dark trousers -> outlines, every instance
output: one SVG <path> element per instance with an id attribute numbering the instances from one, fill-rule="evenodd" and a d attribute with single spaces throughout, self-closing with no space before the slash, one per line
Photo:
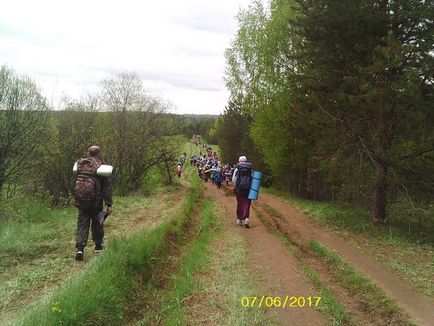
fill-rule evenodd
<path id="1" fill-rule="evenodd" d="M 103 226 L 98 222 L 97 217 L 100 210 L 99 208 L 87 209 L 83 209 L 79 208 L 78 220 L 77 221 L 76 242 L 76 246 L 77 250 L 82 250 L 86 247 L 88 239 L 90 225 L 91 226 L 92 238 L 95 244 L 98 245 L 102 244 L 104 235 L 104 230 Z"/>

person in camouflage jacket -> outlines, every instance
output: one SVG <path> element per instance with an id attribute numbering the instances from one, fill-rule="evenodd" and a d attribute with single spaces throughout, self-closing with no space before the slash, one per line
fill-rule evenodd
<path id="1" fill-rule="evenodd" d="M 104 235 L 104 229 L 103 224 L 98 221 L 98 216 L 103 210 L 103 202 L 107 205 L 106 214 L 112 214 L 112 187 L 110 177 L 102 177 L 95 174 L 99 166 L 103 164 L 102 159 L 102 154 L 101 149 L 97 146 L 92 146 L 88 149 L 89 157 L 81 159 L 77 161 L 78 167 L 78 171 L 74 173 L 72 183 L 72 189 L 78 210 L 78 215 L 76 235 L 76 260 L 83 260 L 84 256 L 84 249 L 87 244 L 89 232 L 89 228 L 91 228 L 92 238 L 95 244 L 95 253 L 101 252 Z M 92 182 L 96 192 L 86 199 L 86 192 L 82 191 L 88 182 Z M 79 168 L 82 162 L 88 163 L 83 165 L 91 168 Z M 86 174 L 91 176 L 86 179 Z"/>

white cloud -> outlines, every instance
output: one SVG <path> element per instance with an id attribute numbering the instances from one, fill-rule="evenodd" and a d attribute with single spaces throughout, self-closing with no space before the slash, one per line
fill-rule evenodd
<path id="1" fill-rule="evenodd" d="M 235 17 L 240 7 L 245 8 L 251 0 L 232 0 L 212 1 L 208 0 L 116 1 L 88 0 L 64 1 L 44 0 L 34 1 L 14 0 L 3 4 L 0 13 L 0 64 L 8 64 L 19 72 L 28 74 L 40 85 L 48 99 L 56 102 L 64 93 L 73 96 L 79 96 L 85 88 L 94 88 L 100 80 L 117 71 L 136 71 L 149 91 L 160 95 L 173 103 L 180 113 L 219 113 L 224 109 L 228 96 L 223 79 L 225 60 L 223 55 L 237 29 Z"/>

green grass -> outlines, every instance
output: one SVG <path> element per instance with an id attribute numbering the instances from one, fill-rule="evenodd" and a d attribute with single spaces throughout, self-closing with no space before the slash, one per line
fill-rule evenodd
<path id="1" fill-rule="evenodd" d="M 73 273 L 82 267 L 74 264 L 75 237 L 77 214 L 76 208 L 53 208 L 43 202 L 27 198 L 9 202 L 7 206 L 12 208 L 7 220 L 3 219 L 0 224 L 0 274 L 2 285 L 0 289 L 0 305 L 3 312 L 11 316 L 22 309 L 22 304 L 38 299 L 38 294 L 46 292 L 56 286 L 59 282 L 67 280 Z M 153 197 L 134 196 L 122 197 L 115 197 L 115 211 L 106 226 L 106 239 L 110 239 L 116 235 L 133 233 L 138 230 L 131 225 L 138 222 L 143 223 L 155 220 L 155 224 L 174 217 L 165 214 L 170 212 L 168 206 L 172 204 L 167 198 L 171 198 L 171 190 L 167 187 L 159 192 L 159 198 L 164 198 L 164 203 L 160 203 Z M 145 212 L 150 209 L 165 210 L 165 213 L 157 218 L 152 218 Z M 89 237 L 89 252 L 91 252 L 92 242 Z M 6 315 L 2 315 L 1 320 L 10 318 Z"/>
<path id="2" fill-rule="evenodd" d="M 202 297 L 207 301 L 207 315 L 209 324 L 216 325 L 277 325 L 278 323 L 267 313 L 265 308 L 251 307 L 246 308 L 241 305 L 241 299 L 245 296 L 249 297 L 256 296 L 260 296 L 268 291 L 264 286 L 262 277 L 258 270 L 253 270 L 247 259 L 249 255 L 247 245 L 245 240 L 238 230 L 227 229 L 221 224 L 219 224 L 218 236 L 213 245 L 213 251 L 211 259 L 199 290 L 204 292 Z M 218 219 L 226 218 L 226 215 L 219 214 Z"/>
<path id="3" fill-rule="evenodd" d="M 398 307 L 395 301 L 391 299 L 368 278 L 358 272 L 353 266 L 348 263 L 341 257 L 327 247 L 315 241 L 311 240 L 308 244 L 308 246 L 316 256 L 323 258 L 332 266 L 332 271 L 335 277 L 348 289 L 354 294 L 362 298 L 366 305 L 368 311 L 380 315 L 388 320 L 393 317 L 399 318 L 399 321 L 406 325 L 412 325 L 402 313 Z"/>
<path id="4" fill-rule="evenodd" d="M 8 202 L 7 205 L 10 212 L 7 217 L 2 219 L 0 225 L 0 269 L 6 271 L 9 267 L 20 264 L 43 255 L 57 250 L 58 239 L 69 239 L 75 228 L 76 218 L 75 220 L 76 209 L 72 208 L 52 208 L 43 202 L 26 198 L 20 198 Z"/>
<path id="5" fill-rule="evenodd" d="M 321 225 L 331 226 L 339 228 L 344 228 L 352 232 L 368 234 L 372 237 L 378 238 L 385 242 L 389 242 L 393 244 L 397 242 L 401 242 L 413 244 L 433 243 L 434 239 L 431 235 L 434 230 L 434 226 L 420 227 L 419 232 L 413 231 L 417 228 L 408 226 L 413 223 L 411 219 L 407 219 L 407 224 L 401 220 L 405 217 L 399 216 L 397 206 L 391 207 L 388 219 L 388 225 L 384 227 L 377 227 L 372 224 L 372 213 L 370 210 L 344 203 L 334 202 L 318 202 L 293 196 L 287 193 L 271 188 L 264 188 L 263 191 L 279 196 L 287 200 L 299 210 Z M 434 225 L 433 213 L 431 217 Z"/>
<path id="6" fill-rule="evenodd" d="M 323 202 L 318 202 L 293 196 L 287 193 L 271 188 L 263 188 L 262 191 L 281 197 L 290 202 L 293 206 L 319 224 L 326 226 L 345 227 L 351 230 L 351 231 L 359 233 L 365 231 L 378 231 L 372 225 L 369 211 L 360 208 L 352 207 L 348 205 Z"/>
<path id="7" fill-rule="evenodd" d="M 149 315 L 141 321 L 141 325 L 151 324 L 162 317 L 164 325 L 184 325 L 208 323 L 219 325 L 274 325 L 275 323 L 269 315 L 262 309 L 247 309 L 241 306 L 240 301 L 243 296 L 251 296 L 263 293 L 264 289 L 260 289 L 258 278 L 247 266 L 245 244 L 243 238 L 237 233 L 227 232 L 222 224 L 216 222 L 221 216 L 216 217 L 216 208 L 213 201 L 205 200 L 202 204 L 203 210 L 201 217 L 200 233 L 185 253 L 181 256 L 179 264 L 181 266 L 172 280 L 168 290 L 158 293 L 160 304 L 158 315 Z M 193 297 L 197 297 L 192 304 L 186 312 L 186 302 Z"/>
<path id="8" fill-rule="evenodd" d="M 163 176 L 161 170 L 156 167 L 154 167 L 150 169 L 150 170 L 146 175 L 143 186 L 142 185 L 143 191 L 146 195 L 150 195 L 154 193 L 159 188 L 163 185 L 165 181 L 165 177 Z"/>
<path id="9" fill-rule="evenodd" d="M 22 307 L 36 300 L 42 295 L 49 292 L 59 284 L 69 280 L 76 273 L 86 265 L 74 263 L 77 209 L 73 207 L 53 207 L 42 200 L 19 195 L 9 200 L 2 200 L 0 207 L 0 280 L 2 284 L 0 288 L 0 308 L 2 312 L 0 319 L 0 324 L 13 318 L 22 311 Z M 122 197 L 114 196 L 114 212 L 106 226 L 106 240 L 111 243 L 111 238 L 132 234 L 144 227 L 153 227 L 175 217 L 180 205 L 180 200 L 186 192 L 177 190 L 185 186 L 176 181 L 171 185 L 162 186 L 159 182 L 161 176 L 150 174 L 154 185 L 148 189 L 151 196 L 133 195 Z M 92 246 L 91 236 L 89 236 L 89 253 Z M 86 259 L 86 263 L 94 255 L 90 254 Z"/>
<path id="10" fill-rule="evenodd" d="M 276 325 L 271 317 L 267 315 L 264 309 L 248 308 L 243 308 L 240 301 L 243 296 L 249 296 L 258 295 L 265 292 L 260 286 L 255 272 L 250 270 L 247 265 L 245 243 L 242 237 L 231 230 L 224 230 L 224 226 L 216 221 L 222 216 L 216 216 L 216 208 L 213 201 L 206 200 L 201 203 L 203 211 L 200 216 L 200 221 L 199 233 L 194 232 L 196 236 L 180 257 L 175 258 L 179 267 L 173 274 L 167 288 L 157 288 L 158 281 L 145 286 L 145 301 L 150 302 L 158 301 L 154 309 L 147 309 L 143 318 L 137 325 L 148 325 L 157 324 L 172 325 L 210 324 L 221 325 Z"/>
<path id="11" fill-rule="evenodd" d="M 50 296 L 39 302 L 28 311 L 21 322 L 24 325 L 33 325 L 37 324 L 52 325 L 63 324 L 67 325 L 90 324 L 118 324 L 123 318 L 123 311 L 129 294 L 132 289 L 131 280 L 137 272 L 145 272 L 151 268 L 160 250 L 165 250 L 166 240 L 166 235 L 170 233 L 177 234 L 190 218 L 193 208 L 197 201 L 198 187 L 192 187 L 184 201 L 180 215 L 177 219 L 160 225 L 153 229 L 138 232 L 130 238 L 122 238 L 113 240 L 105 251 L 98 258 L 91 261 L 84 270 L 58 289 Z"/>
<path id="12" fill-rule="evenodd" d="M 209 255 L 210 251 L 209 244 L 214 235 L 214 228 L 216 220 L 215 214 L 213 213 L 214 205 L 212 201 L 209 200 L 202 203 L 203 211 L 200 217 L 200 231 L 197 237 L 182 258 L 180 270 L 174 278 L 169 291 L 162 297 L 161 313 L 164 317 L 165 321 L 165 325 L 174 325 L 187 324 L 187 319 L 184 306 L 183 301 L 193 290 L 195 286 L 193 278 L 194 273 L 199 269 L 203 268 L 209 261 Z"/>
<path id="13" fill-rule="evenodd" d="M 407 281 L 418 291 L 434 298 L 434 263 L 434 247 L 424 234 L 409 233 L 402 221 L 393 227 L 393 216 L 389 226 L 377 227 L 372 224 L 370 211 L 360 208 L 351 206 L 347 204 L 319 202 L 298 198 L 283 192 L 272 189 L 264 189 L 265 192 L 271 193 L 283 198 L 298 210 L 320 225 L 330 229 L 352 242 L 358 247 L 385 264 L 399 276 Z M 394 214 L 396 207 L 390 210 L 390 214 Z M 395 213 L 395 220 L 397 220 L 398 213 Z M 434 239 L 431 231 L 430 240 Z"/>
<path id="14" fill-rule="evenodd" d="M 329 287 L 326 286 L 321 280 L 320 276 L 314 270 L 304 263 L 300 262 L 299 266 L 311 280 L 316 288 L 321 299 L 319 306 L 319 310 L 320 310 L 331 316 L 333 326 L 348 325 L 354 325 L 350 314 L 344 305 L 339 302 L 335 297 Z"/>

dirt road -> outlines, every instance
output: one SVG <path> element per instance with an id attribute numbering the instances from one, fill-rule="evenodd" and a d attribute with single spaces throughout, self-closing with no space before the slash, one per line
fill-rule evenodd
<path id="1" fill-rule="evenodd" d="M 313 289 L 309 287 L 308 283 L 304 275 L 301 274 L 296 265 L 296 260 L 276 237 L 266 230 L 265 226 L 257 220 L 252 210 L 252 226 L 249 230 L 236 225 L 233 213 L 235 212 L 236 204 L 234 197 L 227 197 L 223 190 L 218 190 L 210 184 L 207 185 L 208 193 L 216 199 L 217 204 L 223 206 L 227 212 L 227 216 L 223 221 L 228 227 L 239 228 L 239 232 L 243 234 L 248 245 L 249 262 L 253 266 L 252 270 L 257 270 L 262 273 L 265 285 L 268 289 L 269 293 L 258 293 L 257 296 L 270 296 L 274 297 L 279 296 L 283 298 L 287 296 L 319 296 Z M 324 318 L 320 312 L 311 307 L 308 308 L 270 308 L 269 311 L 282 325 L 326 325 Z"/>
<path id="2" fill-rule="evenodd" d="M 396 301 L 401 308 L 410 315 L 417 325 L 434 325 L 434 302 L 429 298 L 416 292 L 407 284 L 385 268 L 371 257 L 365 254 L 335 234 L 319 227 L 280 198 L 272 195 L 261 194 L 259 201 L 252 204 L 258 206 L 270 205 L 281 213 L 282 222 L 287 228 L 293 239 L 297 242 L 305 242 L 309 240 L 315 240 L 328 246 L 342 256 L 362 273 L 368 277 Z M 258 296 L 319 296 L 312 288 L 310 281 L 306 277 L 297 267 L 297 260 L 276 236 L 272 234 L 256 216 L 255 210 L 251 209 L 251 229 L 246 229 L 235 225 L 235 215 L 236 199 L 224 190 L 218 190 L 209 183 L 206 191 L 215 199 L 218 204 L 225 208 L 227 215 L 224 221 L 228 227 L 239 228 L 239 232 L 243 234 L 248 245 L 249 260 L 254 270 L 260 271 L 263 275 L 265 284 L 268 289 L 268 293 L 258 293 Z M 327 324 L 327 318 L 314 308 L 294 308 L 286 309 L 272 308 L 268 310 L 283 325 L 322 325 Z M 365 323 L 376 325 L 378 321 L 367 318 Z M 386 324 L 393 325 L 392 321 Z M 364 314 L 359 312 L 354 315 Z M 364 323 L 365 320 L 357 320 Z"/>
<path id="3" fill-rule="evenodd" d="M 400 279 L 377 262 L 371 257 L 362 252 L 337 235 L 319 227 L 288 204 L 275 196 L 266 194 L 262 194 L 260 203 L 266 203 L 277 209 L 283 216 L 285 221 L 290 227 L 292 234 L 296 235 L 297 241 L 304 241 L 315 240 L 323 243 L 338 253 L 386 292 L 392 298 L 416 321 L 418 325 L 434 326 L 434 302 L 428 297 L 413 290 L 410 285 Z"/>

